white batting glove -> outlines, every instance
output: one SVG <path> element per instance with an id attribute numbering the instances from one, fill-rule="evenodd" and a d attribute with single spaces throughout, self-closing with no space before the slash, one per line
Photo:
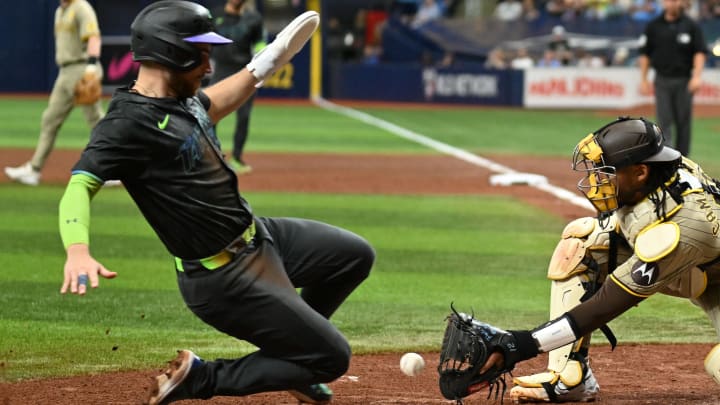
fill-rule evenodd
<path id="1" fill-rule="evenodd" d="M 313 11 L 307 11 L 298 16 L 277 35 L 274 41 L 257 53 L 246 67 L 259 82 L 254 86 L 258 88 L 263 85 L 264 81 L 278 69 L 290 61 L 294 55 L 298 53 L 311 37 L 319 25 L 319 16 L 317 12 Z"/>
<path id="2" fill-rule="evenodd" d="M 274 46 L 274 41 L 257 53 L 246 67 L 259 82 L 254 86 L 259 89 L 264 84 L 264 80 L 269 77 L 280 67 L 285 64 L 279 64 L 279 57 L 283 54 L 283 49 L 278 46 Z"/>

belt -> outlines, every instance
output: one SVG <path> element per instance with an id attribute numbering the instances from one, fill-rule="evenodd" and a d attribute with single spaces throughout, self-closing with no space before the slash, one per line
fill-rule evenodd
<path id="1" fill-rule="evenodd" d="M 192 260 L 188 260 L 175 257 L 176 269 L 180 272 L 190 273 L 199 270 L 214 270 L 223 266 L 230 262 L 236 254 L 249 245 L 252 241 L 256 232 L 256 228 L 253 220 L 242 234 L 220 252 L 214 255 L 202 259 Z"/>
<path id="2" fill-rule="evenodd" d="M 87 63 L 87 59 L 82 59 L 78 60 L 70 61 L 60 64 L 60 67 L 66 67 L 71 65 L 80 64 L 82 63 L 83 64 Z"/>

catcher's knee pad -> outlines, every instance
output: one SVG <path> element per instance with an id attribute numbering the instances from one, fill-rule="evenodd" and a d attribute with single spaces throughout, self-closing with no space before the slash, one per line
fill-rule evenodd
<path id="1" fill-rule="evenodd" d="M 600 388 L 585 358 L 577 353 L 573 353 L 572 359 L 568 361 L 566 366 L 562 372 L 549 371 L 528 376 L 514 378 L 514 386 L 510 392 L 511 399 L 515 402 L 586 402 L 595 400 Z"/>
<path id="2" fill-rule="evenodd" d="M 705 370 L 713 379 L 716 383 L 720 384 L 720 343 L 719 345 L 714 346 L 704 359 L 704 366 Z"/>
<path id="3" fill-rule="evenodd" d="M 552 280 L 564 280 L 576 274 L 585 273 L 590 269 L 592 261 L 594 265 L 600 266 L 607 263 L 610 240 L 609 233 L 615 229 L 616 223 L 615 217 L 611 216 L 609 222 L 602 227 L 597 219 L 589 217 L 580 218 L 571 222 L 564 228 L 560 241 L 554 251 L 548 267 L 548 278 Z"/>
<path id="4" fill-rule="evenodd" d="M 610 232 L 615 230 L 616 224 L 615 216 L 611 216 L 609 222 L 601 224 L 596 218 L 588 217 L 577 219 L 569 223 L 563 230 L 561 239 L 554 251 L 548 267 L 548 278 L 552 280 L 550 304 L 550 319 L 555 319 L 579 305 L 586 295 L 589 286 L 602 281 L 607 273 L 607 266 L 609 259 Z M 589 335 L 587 339 L 564 346 L 549 352 L 548 370 L 558 373 L 563 372 L 572 353 L 581 347 L 589 345 Z M 622 256 L 629 256 L 630 252 L 623 252 Z"/>

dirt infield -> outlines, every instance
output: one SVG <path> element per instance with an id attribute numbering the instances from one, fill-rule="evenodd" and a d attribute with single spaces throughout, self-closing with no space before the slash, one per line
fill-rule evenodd
<path id="1" fill-rule="evenodd" d="M 247 191 L 281 191 L 410 194 L 511 194 L 565 219 L 590 214 L 587 210 L 561 201 L 529 186 L 491 187 L 488 182 L 490 173 L 484 169 L 445 156 L 371 155 L 302 155 L 250 153 L 248 159 L 255 169 L 253 173 L 240 179 L 240 189 Z M 720 388 L 704 373 L 702 361 L 712 344 L 688 345 L 621 345 L 613 353 L 605 346 L 593 347 L 593 368 L 602 388 L 599 404 L 663 404 L 720 404 Z M 330 385 L 336 394 L 335 405 L 388 404 L 448 404 L 453 402 L 443 400 L 437 387 L 437 353 L 423 353 L 428 363 L 426 372 L 415 378 L 403 376 L 398 369 L 400 354 L 354 356 L 347 374 Z M 140 404 L 151 379 L 164 365 L 158 365 L 157 369 L 138 372 L 111 373 L 82 377 L 27 381 L 10 384 L 0 384 L 0 405 L 54 404 L 59 405 L 94 404 Z M 543 174 L 555 185 L 573 190 L 578 176 L 569 169 L 568 158 L 537 158 L 506 156 L 485 156 L 517 170 Z M 55 150 L 43 174 L 43 182 L 60 183 L 67 180 L 72 162 L 77 159 L 79 152 Z M 268 393 L 241 398 L 218 397 L 208 401 L 186 401 L 181 404 L 297 404 L 287 393 Z M 0 162 L 4 165 L 20 164 L 30 156 L 30 151 L 0 150 Z M 544 355 L 518 366 L 514 374 L 521 375 L 542 370 L 547 359 Z M 485 392 L 468 397 L 467 404 L 496 403 L 485 399 Z"/>

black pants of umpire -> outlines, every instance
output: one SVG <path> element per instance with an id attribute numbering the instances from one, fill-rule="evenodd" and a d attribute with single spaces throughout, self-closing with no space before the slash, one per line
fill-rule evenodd
<path id="1" fill-rule="evenodd" d="M 208 398 L 215 395 L 241 396 L 260 392 L 284 390 L 308 386 L 315 383 L 329 382 L 343 375 L 349 366 L 351 352 L 347 339 L 327 320 L 356 287 L 368 276 L 375 257 L 374 251 L 364 239 L 348 231 L 315 221 L 286 218 L 256 218 L 257 232 L 253 243 L 237 254 L 231 262 L 215 270 L 177 273 L 180 290 L 187 305 L 200 319 L 222 332 L 255 345 L 259 350 L 241 358 L 207 361 L 189 376 L 193 398 Z M 300 295 L 295 288 L 302 288 Z"/>
<path id="2" fill-rule="evenodd" d="M 688 156 L 690 147 L 692 111 L 693 95 L 688 89 L 689 78 L 683 77 L 670 77 L 657 75 L 654 82 L 657 122 L 663 133 L 665 140 L 665 144 L 676 149 L 685 156 Z"/>

